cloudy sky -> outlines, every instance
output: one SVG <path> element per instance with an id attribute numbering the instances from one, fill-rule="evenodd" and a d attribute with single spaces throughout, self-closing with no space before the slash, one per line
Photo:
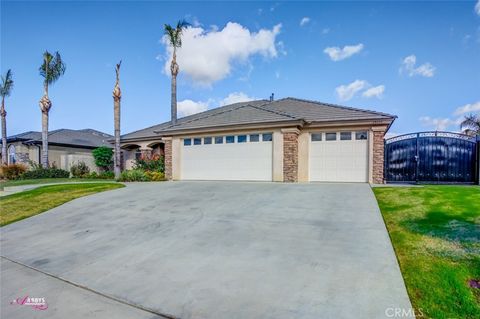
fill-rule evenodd
<path id="1" fill-rule="evenodd" d="M 390 132 L 398 134 L 422 130 L 458 130 L 458 123 L 465 114 L 480 112 L 480 2 L 471 1 L 413 2 L 258 2 L 136 2 L 130 1 L 38 2 L 1 1 L 1 73 L 12 68 L 16 87 L 6 103 L 9 135 L 41 128 L 40 113 L 38 102 L 42 94 L 42 79 L 38 73 L 43 50 L 59 51 L 67 64 L 66 74 L 49 90 L 53 105 L 49 129 L 68 128 L 93 128 L 111 133 L 113 129 L 111 92 L 114 84 L 114 65 L 122 58 L 122 132 L 126 133 L 169 120 L 170 94 L 169 63 L 172 53 L 163 37 L 163 25 L 184 18 L 192 25 L 184 34 L 183 45 L 178 54 L 180 69 L 178 91 L 179 117 L 235 102 L 267 97 L 274 92 L 277 99 L 290 96 L 380 111 L 399 115 Z"/>

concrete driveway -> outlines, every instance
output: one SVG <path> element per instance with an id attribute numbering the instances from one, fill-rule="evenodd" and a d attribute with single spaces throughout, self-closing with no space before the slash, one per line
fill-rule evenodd
<path id="1" fill-rule="evenodd" d="M 213 182 L 134 183 L 125 188 L 78 199 L 45 213 L 1 228 L 2 282 L 1 318 L 8 318 L 155 318 L 159 317 L 220 319 L 285 318 L 386 318 L 393 311 L 386 309 L 411 307 L 391 244 L 372 191 L 367 184 L 304 184 Z M 46 298 L 50 308 L 42 311 L 10 303 L 13 299 L 25 295 Z"/>

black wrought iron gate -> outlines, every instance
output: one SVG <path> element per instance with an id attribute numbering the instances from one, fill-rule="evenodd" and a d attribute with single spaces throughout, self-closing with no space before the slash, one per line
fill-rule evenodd
<path id="1" fill-rule="evenodd" d="M 478 175 L 477 168 L 477 144 L 476 139 L 462 134 L 446 132 L 423 132 L 403 135 L 385 140 L 385 178 L 387 182 L 437 182 L 450 183 L 474 183 Z"/>

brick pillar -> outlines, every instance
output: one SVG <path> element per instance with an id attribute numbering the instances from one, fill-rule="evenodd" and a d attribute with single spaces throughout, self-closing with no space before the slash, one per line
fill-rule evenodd
<path id="1" fill-rule="evenodd" d="M 384 184 L 384 131 L 373 131 L 373 165 L 372 180 L 374 184 Z"/>
<path id="2" fill-rule="evenodd" d="M 165 155 L 164 159 L 165 171 L 165 178 L 168 180 L 172 180 L 172 141 L 171 137 L 170 139 L 165 138 L 165 144 L 164 149 Z"/>
<path id="3" fill-rule="evenodd" d="M 299 131 L 296 129 L 285 129 L 287 130 L 282 130 L 283 134 L 283 170 L 284 182 L 298 182 L 298 139 Z"/>

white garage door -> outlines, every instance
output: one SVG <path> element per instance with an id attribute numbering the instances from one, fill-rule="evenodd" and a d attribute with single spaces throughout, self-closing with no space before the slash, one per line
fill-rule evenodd
<path id="1" fill-rule="evenodd" d="M 272 181 L 272 164 L 273 160 L 272 153 L 272 133 L 259 134 L 232 135 L 205 137 L 195 137 L 183 139 L 182 153 L 181 158 L 181 179 L 186 180 L 235 180 L 268 181 Z"/>
<path id="2" fill-rule="evenodd" d="M 310 166 L 309 173 L 310 181 L 347 182 L 368 182 L 368 134 L 364 131 L 360 132 L 334 132 L 312 133 L 310 137 L 309 166 Z"/>

